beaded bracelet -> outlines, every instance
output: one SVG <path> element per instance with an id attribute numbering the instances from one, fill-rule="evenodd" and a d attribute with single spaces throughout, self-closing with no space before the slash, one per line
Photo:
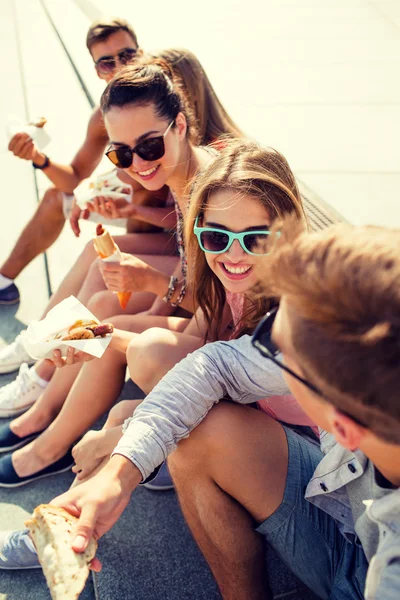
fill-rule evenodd
<path id="1" fill-rule="evenodd" d="M 178 280 L 176 277 L 172 276 L 170 278 L 168 289 L 164 297 L 162 298 L 165 303 L 166 301 L 166 303 L 170 301 L 175 291 Z"/>
<path id="2" fill-rule="evenodd" d="M 186 284 L 186 282 L 184 282 L 179 294 L 178 298 L 177 298 L 176 302 L 170 302 L 171 306 L 176 307 L 181 304 L 185 296 L 187 287 Z"/>

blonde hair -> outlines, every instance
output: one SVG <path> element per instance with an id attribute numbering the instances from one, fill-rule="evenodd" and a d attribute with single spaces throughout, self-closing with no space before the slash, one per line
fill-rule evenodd
<path id="1" fill-rule="evenodd" d="M 400 444 L 400 265 L 400 231 L 376 227 L 356 227 L 346 224 L 336 225 L 320 232 L 306 235 L 296 233 L 291 222 L 286 222 L 280 229 L 282 234 L 275 252 L 263 260 L 264 286 L 267 293 L 285 297 L 288 303 L 292 345 L 299 359 L 299 365 L 310 380 L 316 384 L 332 404 L 362 423 L 378 436 L 390 442 Z"/>
<path id="2" fill-rule="evenodd" d="M 242 138 L 243 134 L 231 118 L 223 106 L 215 92 L 201 64 L 195 55 L 187 49 L 166 49 L 155 55 L 166 61 L 173 71 L 175 80 L 181 88 L 183 93 L 191 107 L 195 117 L 195 127 L 198 133 L 197 144 L 208 145 L 216 141 L 219 137 L 224 136 L 235 138 Z"/>
<path id="3" fill-rule="evenodd" d="M 185 235 L 188 260 L 188 279 L 194 290 L 195 302 L 203 311 L 208 328 L 207 339 L 216 340 L 219 336 L 219 330 L 226 299 L 225 289 L 220 281 L 210 268 L 194 234 L 193 228 L 196 218 L 202 216 L 212 195 L 223 190 L 228 190 L 235 194 L 250 196 L 265 206 L 272 221 L 289 214 L 294 214 L 297 220 L 303 221 L 304 216 L 301 198 L 294 176 L 285 158 L 275 150 L 267 148 L 261 148 L 256 142 L 244 141 L 232 141 L 196 180 L 186 220 Z M 264 297 L 252 300 L 250 309 L 245 316 L 240 334 L 252 330 L 271 304 L 271 300 Z"/>

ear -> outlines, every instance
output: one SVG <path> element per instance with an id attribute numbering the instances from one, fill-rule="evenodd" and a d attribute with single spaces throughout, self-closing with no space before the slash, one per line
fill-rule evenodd
<path id="1" fill-rule="evenodd" d="M 177 116 L 175 120 L 176 130 L 178 134 L 180 140 L 184 140 L 186 138 L 187 130 L 187 121 L 185 116 L 181 111 Z"/>
<path id="2" fill-rule="evenodd" d="M 333 409 L 330 419 L 331 423 L 331 431 L 338 443 L 350 450 L 353 451 L 360 447 L 360 445 L 365 435 L 365 429 L 361 426 L 353 421 L 349 416 L 345 415 L 336 409 Z"/>

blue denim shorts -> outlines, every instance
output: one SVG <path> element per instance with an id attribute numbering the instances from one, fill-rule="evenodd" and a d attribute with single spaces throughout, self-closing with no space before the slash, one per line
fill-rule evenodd
<path id="1" fill-rule="evenodd" d="M 283 426 L 288 440 L 289 457 L 288 472 L 283 502 L 271 516 L 258 526 L 256 530 L 264 536 L 269 545 L 273 547 L 280 557 L 302 582 L 320 598 L 332 600 L 363 600 L 368 562 L 361 547 L 346 540 L 339 530 L 335 520 L 329 515 L 309 502 L 304 497 L 306 487 L 323 455 L 318 445 L 311 442 L 288 427 Z"/>

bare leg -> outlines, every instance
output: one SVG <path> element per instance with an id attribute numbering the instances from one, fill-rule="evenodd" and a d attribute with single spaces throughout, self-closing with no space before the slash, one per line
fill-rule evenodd
<path id="1" fill-rule="evenodd" d="M 69 366 L 57 372 L 39 401 L 25 413 L 10 423 L 10 427 L 18 435 L 26 435 L 40 430 L 47 425 L 47 429 L 34 441 L 13 453 L 13 464 L 19 476 L 29 475 L 53 463 L 65 454 L 70 446 L 109 408 L 118 396 L 124 383 L 126 368 L 126 355 L 108 347 L 102 358 L 84 364 L 77 378 L 76 374 L 81 365 Z M 116 327 L 132 332 L 132 338 L 154 325 L 179 330 L 186 326 L 188 320 L 176 317 L 154 317 L 143 315 L 135 316 L 118 316 L 111 319 Z M 37 421 L 41 421 L 41 427 L 37 427 Z M 68 395 L 68 385 L 71 391 Z M 56 413 L 56 418 L 51 422 Z"/>
<path id="2" fill-rule="evenodd" d="M 11 279 L 15 279 L 26 266 L 37 256 L 51 246 L 61 233 L 65 222 L 65 218 L 63 212 L 61 192 L 57 188 L 52 188 L 46 191 L 35 213 L 23 230 L 9 256 L 3 264 L 0 269 L 1 274 Z"/>
<path id="3" fill-rule="evenodd" d="M 218 583 L 224 600 L 263 600 L 270 598 L 264 564 L 264 542 L 262 536 L 254 531 L 254 527 L 275 512 L 283 499 L 287 470 L 288 455 L 286 437 L 281 426 L 266 415 L 248 407 L 223 402 L 212 409 L 204 421 L 193 431 L 188 439 L 180 442 L 177 450 L 170 456 L 168 464 L 186 520 Z"/>
<path id="4" fill-rule="evenodd" d="M 182 333 L 154 327 L 146 331 L 140 336 L 133 338 L 129 345 L 127 353 L 128 367 L 131 378 L 147 395 L 154 387 L 171 368 L 191 352 L 195 351 L 203 345 L 203 341 L 199 338 Z"/>
<path id="5" fill-rule="evenodd" d="M 52 297 L 43 315 L 42 319 L 51 308 L 69 296 L 74 295 L 78 297 L 85 306 L 93 294 L 106 289 L 105 285 L 96 264 L 97 254 L 94 249 L 92 242 L 88 242 L 83 251 Z M 115 237 L 116 242 L 122 251 L 134 254 L 159 255 L 173 255 L 175 251 L 175 242 L 169 233 L 159 233 L 151 234 L 141 233 L 139 234 L 128 234 Z"/>

